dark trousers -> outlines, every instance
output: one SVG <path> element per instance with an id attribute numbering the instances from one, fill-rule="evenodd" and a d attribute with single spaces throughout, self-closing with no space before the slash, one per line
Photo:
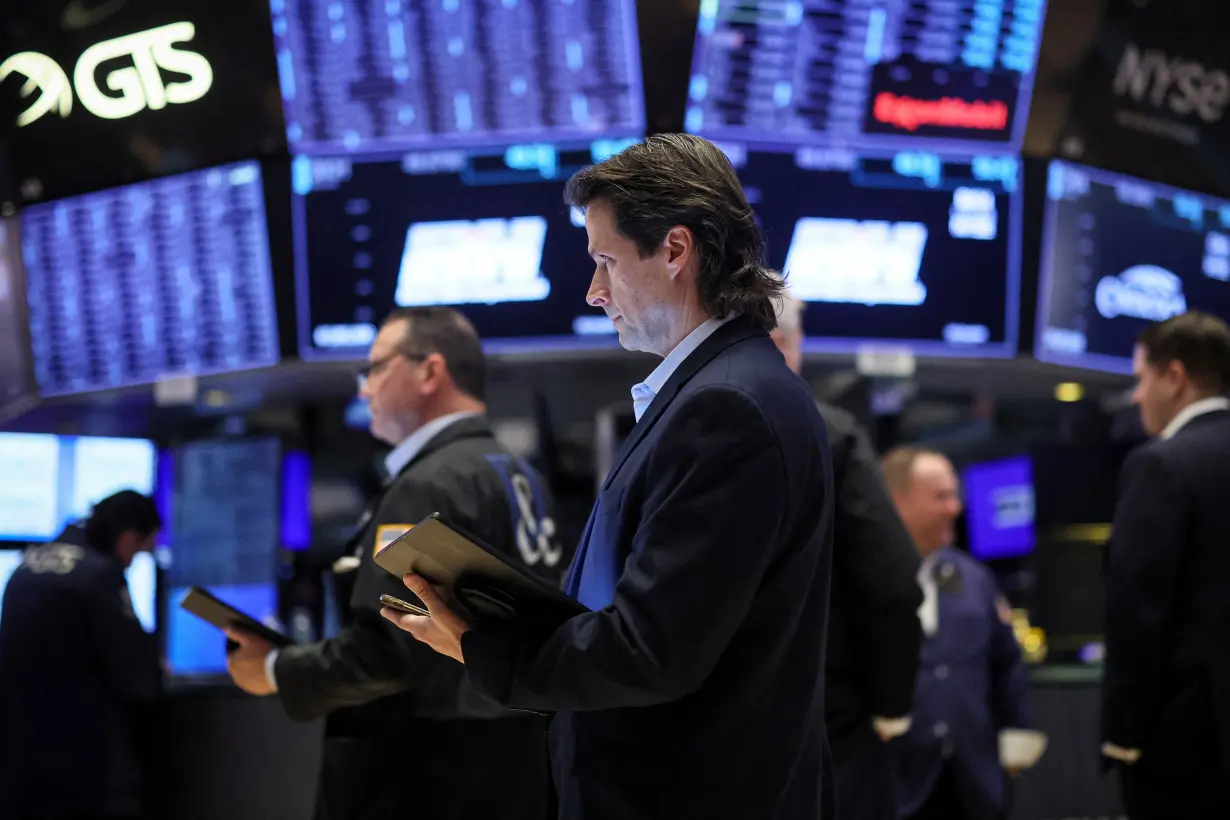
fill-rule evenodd
<path id="1" fill-rule="evenodd" d="M 955 776 L 950 763 L 946 763 L 931 794 L 917 812 L 910 816 L 907 820 L 968 820 L 969 816 L 958 789 Z"/>
<path id="2" fill-rule="evenodd" d="M 1230 818 L 1230 779 L 1218 764 L 1216 754 L 1206 758 L 1185 758 L 1181 761 L 1159 760 L 1143 756 L 1137 764 L 1120 768 L 1121 791 L 1125 811 L 1130 820 L 1158 820 Z"/>
<path id="3" fill-rule="evenodd" d="M 887 747 L 878 741 L 861 750 L 836 765 L 835 782 L 836 820 L 896 820 L 896 806 L 893 771 Z"/>

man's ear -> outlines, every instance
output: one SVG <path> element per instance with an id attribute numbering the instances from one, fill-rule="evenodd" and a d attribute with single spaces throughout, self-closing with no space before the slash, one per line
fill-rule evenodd
<path id="1" fill-rule="evenodd" d="M 432 353 L 427 356 L 422 365 L 422 377 L 421 382 L 423 391 L 429 394 L 433 394 L 439 390 L 449 377 L 447 362 L 440 353 Z"/>
<path id="2" fill-rule="evenodd" d="M 675 226 L 669 230 L 662 243 L 667 255 L 667 262 L 670 267 L 670 274 L 673 278 L 687 268 L 688 262 L 695 256 L 695 243 L 693 233 L 685 226 Z"/>

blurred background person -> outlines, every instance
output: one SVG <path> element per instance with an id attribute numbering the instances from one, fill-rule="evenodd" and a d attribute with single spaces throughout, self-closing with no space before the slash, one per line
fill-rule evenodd
<path id="1" fill-rule="evenodd" d="M 1103 754 L 1120 767 L 1124 805 L 1131 820 L 1230 817 L 1230 550 L 1227 546 L 1225 511 L 1230 508 L 1230 331 L 1222 320 L 1208 314 L 1189 312 L 1145 329 L 1135 348 L 1134 369 L 1137 382 L 1133 396 L 1146 431 L 1155 438 L 1134 451 L 1123 466 L 1108 552 L 1106 650 L 1103 698 Z"/>
<path id="2" fill-rule="evenodd" d="M 891 763 L 884 742 L 907 731 L 922 638 L 918 612 L 923 597 L 917 582 L 920 559 L 885 487 L 876 454 L 868 436 L 852 415 L 827 403 L 817 402 L 829 434 L 836 492 L 830 626 L 826 657 L 826 727 L 836 766 L 837 817 L 864 820 L 890 820 L 896 816 Z M 802 372 L 802 303 L 787 291 L 779 301 L 778 325 L 770 334 L 792 370 Z"/>
<path id="3" fill-rule="evenodd" d="M 550 497 L 539 476 L 497 443 L 485 417 L 485 363 L 479 338 L 470 322 L 452 308 L 399 308 L 383 322 L 361 374 L 361 395 L 371 404 L 371 434 L 394 447 L 385 460 L 390 478 L 359 526 L 357 572 L 350 605 L 354 620 L 331 640 L 277 651 L 259 637 L 236 632 L 240 647 L 230 655 L 229 667 L 235 683 L 253 695 L 276 694 L 290 717 L 300 722 L 326 716 L 326 740 L 316 808 L 317 819 L 416 817 L 467 820 L 539 820 L 552 812 L 544 717 L 499 707 L 477 695 L 465 680 L 463 667 L 404 635 L 379 615 L 381 594 L 413 599 L 400 580 L 373 563 L 374 554 L 434 512 L 557 585 L 567 562 L 554 537 Z"/>
<path id="4" fill-rule="evenodd" d="M 895 769 L 899 817 L 915 820 L 996 820 L 1006 815 L 1006 783 L 999 753 L 999 734 L 1005 727 L 1028 728 L 1028 675 L 1011 624 L 1011 613 L 990 572 L 968 554 L 953 548 L 956 521 L 962 510 L 959 482 L 951 462 L 942 453 L 922 447 L 900 446 L 888 452 L 881 463 L 892 499 L 922 559 L 917 578 L 924 600 L 918 612 L 925 635 L 909 731 L 890 745 Z"/>
<path id="5" fill-rule="evenodd" d="M 134 611 L 124 573 L 136 554 L 151 550 L 163 523 L 152 499 L 127 489 L 97 502 L 85 524 L 68 526 L 53 542 L 28 548 L 4 591 L 0 627 L 0 815 L 15 820 L 133 820 L 143 816 L 144 772 L 139 738 L 140 707 L 154 698 L 161 682 L 155 637 L 143 629 Z"/>

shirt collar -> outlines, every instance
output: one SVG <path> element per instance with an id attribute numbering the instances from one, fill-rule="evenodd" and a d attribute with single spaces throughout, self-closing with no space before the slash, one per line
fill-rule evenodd
<path id="1" fill-rule="evenodd" d="M 480 415 L 472 411 L 466 411 L 442 416 L 426 423 L 405 439 L 386 456 L 385 465 L 390 478 L 397 476 L 421 451 L 428 443 L 452 424 L 465 418 Z"/>
<path id="2" fill-rule="evenodd" d="M 719 328 L 735 317 L 733 314 L 722 318 L 710 318 L 696 328 L 678 344 L 648 376 L 644 382 L 634 385 L 631 390 L 634 406 L 635 417 L 638 422 L 653 399 L 659 393 L 676 370 L 697 348 Z"/>
<path id="3" fill-rule="evenodd" d="M 1171 438 L 1196 417 L 1210 413 L 1230 409 L 1230 399 L 1223 397 L 1211 397 L 1193 402 L 1181 410 L 1161 432 L 1160 438 L 1164 440 Z"/>

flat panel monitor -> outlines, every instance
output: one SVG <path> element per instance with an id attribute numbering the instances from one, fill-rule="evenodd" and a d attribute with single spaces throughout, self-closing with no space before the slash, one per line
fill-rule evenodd
<path id="1" fill-rule="evenodd" d="M 962 472 L 962 480 L 965 496 L 968 543 L 971 554 L 982 560 L 1019 557 L 1033 551 L 1035 544 L 1035 500 L 1032 465 L 1027 455 L 971 465 Z"/>
<path id="2" fill-rule="evenodd" d="M 1056 160 L 1049 166 L 1041 252 L 1035 357 L 1043 361 L 1129 374 L 1135 338 L 1149 325 L 1196 308 L 1230 321 L 1230 201 L 1188 192 L 1135 178 Z"/>
<path id="3" fill-rule="evenodd" d="M 941 155 L 923 152 L 852 152 L 840 149 L 802 148 L 792 152 L 754 151 L 732 143 L 726 146 L 765 235 L 770 265 L 785 272 L 793 294 L 805 303 L 803 322 L 807 350 L 851 353 L 868 344 L 908 345 L 916 354 L 1006 358 L 1016 354 L 1019 301 L 1020 196 L 1018 159 L 1007 154 Z"/>
<path id="4" fill-rule="evenodd" d="M 22 214 L 25 267 L 36 380 L 41 395 L 51 396 L 148 384 L 169 376 L 200 375 L 274 365 L 280 354 L 261 168 L 257 162 L 244 162 L 28 207 Z"/>
<path id="5" fill-rule="evenodd" d="M 285 125 L 277 99 L 278 81 L 268 4 L 247 0 L 90 0 L 4 0 L 4 29 L 0 31 L 0 132 L 7 135 L 9 161 L 23 202 L 46 201 L 159 176 L 285 151 Z"/>
<path id="6" fill-rule="evenodd" d="M 53 539 L 69 524 L 87 517 L 94 504 L 118 491 L 129 489 L 151 496 L 155 487 L 157 453 L 152 442 L 142 439 L 94 437 L 62 437 L 46 434 L 0 433 L 0 463 L 5 465 L 6 478 L 0 484 L 0 541 L 19 542 L 41 542 Z"/>
<path id="7" fill-rule="evenodd" d="M 272 10 L 289 145 L 297 153 L 363 152 L 628 136 L 644 133 L 645 123 L 635 0 L 406 0 L 313 2 L 309 0 L 272 0 Z"/>
<path id="8" fill-rule="evenodd" d="M 775 144 L 907 147 L 925 142 L 930 150 L 1001 146 L 1015 151 L 1023 141 L 1046 0 L 904 0 L 883 3 L 864 0 L 705 0 L 701 3 L 686 114 L 686 130 L 714 139 Z"/>
<path id="9" fill-rule="evenodd" d="M 26 309 L 19 234 L 19 221 L 15 218 L 0 218 L 0 408 L 33 393 L 33 381 L 29 347 L 27 314 Z"/>
<path id="10" fill-rule="evenodd" d="M 190 586 L 203 586 L 223 600 L 276 627 L 276 613 L 276 555 L 283 531 L 283 455 L 281 443 L 276 438 L 242 438 L 195 441 L 173 450 L 170 470 L 174 475 L 171 521 L 166 537 L 170 556 L 167 577 L 165 652 L 171 674 L 179 676 L 219 675 L 225 673 L 225 638 L 219 631 L 180 609 L 179 601 Z"/>
<path id="11" fill-rule="evenodd" d="M 563 204 L 565 180 L 575 171 L 620 149 L 624 143 L 607 141 L 573 151 L 539 144 L 486 153 L 454 151 L 411 153 L 395 159 L 362 161 L 346 157 L 298 157 L 293 171 L 300 356 L 305 359 L 364 357 L 380 322 L 394 306 L 452 305 L 472 319 L 488 350 L 524 350 L 548 347 L 614 347 L 617 343 L 613 326 L 603 313 L 584 302 L 593 271 L 583 217 Z"/>

